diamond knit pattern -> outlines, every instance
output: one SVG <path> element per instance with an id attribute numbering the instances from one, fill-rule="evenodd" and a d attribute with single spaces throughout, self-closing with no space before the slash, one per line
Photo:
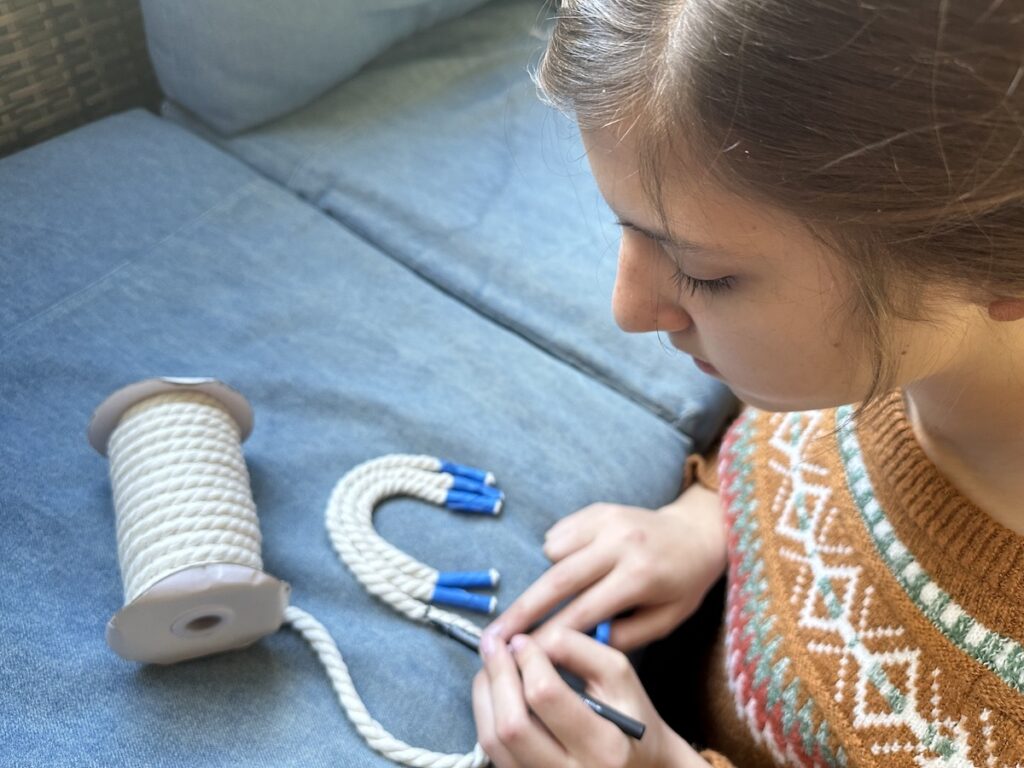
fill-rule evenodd
<path id="1" fill-rule="evenodd" d="M 889 518 L 905 510 L 899 494 L 888 500 L 876 487 L 862 447 L 877 438 L 874 422 L 855 424 L 852 409 L 770 414 L 748 408 L 727 433 L 720 455 L 720 489 L 729 530 L 729 580 L 724 631 L 726 678 L 736 714 L 759 751 L 781 766 L 1018 766 L 1024 764 L 1024 654 L 1017 626 L 996 626 L 1007 613 L 994 605 L 984 618 L 971 612 L 979 598 L 973 593 L 959 597 L 924 565 L 936 556 L 916 530 Z M 900 404 L 891 399 L 876 420 L 906 420 Z M 1001 540 L 1024 547 L 1024 542 L 1003 529 Z"/>

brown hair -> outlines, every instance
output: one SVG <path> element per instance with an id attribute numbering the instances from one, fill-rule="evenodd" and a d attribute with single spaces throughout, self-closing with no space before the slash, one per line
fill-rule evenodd
<path id="1" fill-rule="evenodd" d="M 536 77 L 543 95 L 555 106 L 574 115 L 583 128 L 600 128 L 630 120 L 645 188 L 661 212 L 661 172 L 685 154 L 729 188 L 793 213 L 844 258 L 854 277 L 875 367 L 867 401 L 892 388 L 897 363 L 883 331 L 889 317 L 917 318 L 921 309 L 910 287 L 924 283 L 946 286 L 981 303 L 997 295 L 1024 297 L 1024 2 L 1011 0 L 563 0 Z"/>

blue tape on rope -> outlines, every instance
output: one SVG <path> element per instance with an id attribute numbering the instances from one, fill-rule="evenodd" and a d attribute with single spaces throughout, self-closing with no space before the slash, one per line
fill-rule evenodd
<path id="1" fill-rule="evenodd" d="M 477 595 L 461 589 L 441 586 L 436 586 L 431 597 L 431 602 L 470 610 L 481 613 L 489 614 L 494 612 L 497 604 L 496 598 L 492 596 Z"/>
<path id="2" fill-rule="evenodd" d="M 486 496 L 495 499 L 499 499 L 503 500 L 505 496 L 504 492 L 492 485 L 480 485 L 476 492 L 480 495 Z"/>
<path id="3" fill-rule="evenodd" d="M 450 490 L 454 490 L 499 498 L 504 498 L 504 493 L 495 487 L 490 485 L 486 485 L 478 481 L 458 475 L 453 475 Z"/>
<path id="4" fill-rule="evenodd" d="M 501 509 L 501 500 L 494 496 L 468 493 L 463 491 L 449 490 L 444 503 L 446 507 L 453 510 L 493 515 L 497 515 Z"/>
<path id="5" fill-rule="evenodd" d="M 606 645 L 610 642 L 611 624 L 611 620 L 606 620 L 597 625 L 591 633 L 595 640 Z"/>
<path id="6" fill-rule="evenodd" d="M 497 571 L 493 569 L 481 571 L 440 571 L 435 585 L 442 587 L 481 588 L 490 588 L 495 586 L 497 582 Z"/>
<path id="7" fill-rule="evenodd" d="M 440 471 L 459 476 L 474 479 L 481 483 L 488 485 L 493 485 L 495 481 L 492 473 L 464 465 L 444 460 L 440 460 Z"/>

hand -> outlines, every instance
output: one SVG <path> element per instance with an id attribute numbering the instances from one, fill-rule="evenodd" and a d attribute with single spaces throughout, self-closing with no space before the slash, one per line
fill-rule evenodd
<path id="1" fill-rule="evenodd" d="M 543 552 L 555 564 L 514 601 L 490 627 L 505 639 L 526 631 L 567 597 L 577 596 L 535 633 L 541 640 L 550 627 L 563 626 L 584 631 L 628 609 L 635 609 L 631 616 L 613 621 L 610 642 L 615 648 L 630 650 L 664 636 L 695 611 L 725 568 L 725 535 L 718 495 L 700 486 L 691 486 L 677 501 L 657 511 L 613 504 L 593 504 L 559 521 L 547 533 Z"/>
<path id="2" fill-rule="evenodd" d="M 678 766 L 707 766 L 690 746 L 668 727 L 655 710 L 625 655 L 572 630 L 557 627 L 541 640 L 517 634 L 508 645 L 492 632 L 485 633 L 481 647 L 485 665 L 473 682 L 473 708 L 479 742 L 497 768 L 634 768 Z M 627 736 L 613 724 L 594 713 L 555 671 L 556 664 L 585 679 L 589 694 L 648 726 L 640 741 Z"/>

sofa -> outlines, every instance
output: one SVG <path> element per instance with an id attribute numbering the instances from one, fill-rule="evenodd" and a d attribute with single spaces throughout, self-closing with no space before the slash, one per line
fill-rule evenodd
<path id="1" fill-rule="evenodd" d="M 107 460 L 89 446 L 84 433 L 94 408 L 118 387 L 154 376 L 214 376 L 245 394 L 256 417 L 244 449 L 261 528 L 264 570 L 291 584 L 291 602 L 320 619 L 336 641 L 368 710 L 386 729 L 409 744 L 447 753 L 468 753 L 475 741 L 469 684 L 480 662 L 468 649 L 401 616 L 368 594 L 337 558 L 324 531 L 324 507 L 337 478 L 364 460 L 395 452 L 434 455 L 493 471 L 507 499 L 500 517 L 464 517 L 408 497 L 388 501 L 375 512 L 376 530 L 397 547 L 440 569 L 497 568 L 499 611 L 544 571 L 543 534 L 557 519 L 598 500 L 656 508 L 677 496 L 685 457 L 709 445 L 735 404 L 731 395 L 656 335 L 630 336 L 616 329 L 608 306 L 616 267 L 617 230 L 591 179 L 574 124 L 541 103 L 530 78 L 553 9 L 537 0 L 474 2 L 253 2 L 240 20 L 238 4 L 144 0 L 142 10 L 148 47 L 162 91 L 156 107 L 118 110 L 0 159 L 0 539 L 5 567 L 0 654 L 0 766 L 392 765 L 366 745 L 347 720 L 320 664 L 304 640 L 286 627 L 245 648 L 171 665 L 146 665 L 118 658 L 104 642 L 104 625 L 123 603 Z M 56 13 L 50 4 L 35 3 L 33 13 Z M 323 19 L 345 7 L 345 19 Z"/>

